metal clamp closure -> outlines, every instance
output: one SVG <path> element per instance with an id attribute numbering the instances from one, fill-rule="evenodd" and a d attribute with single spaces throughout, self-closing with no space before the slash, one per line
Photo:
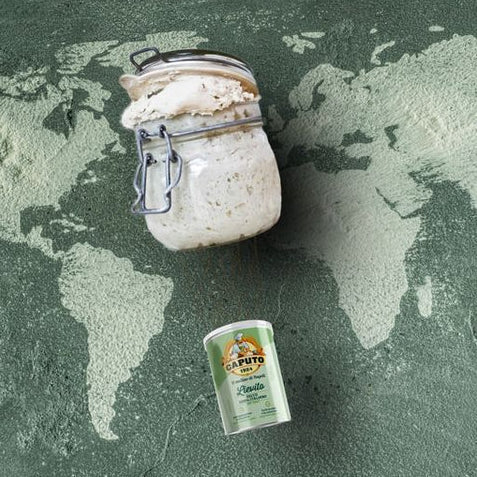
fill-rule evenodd
<path id="1" fill-rule="evenodd" d="M 137 130 L 136 135 L 136 141 L 138 156 L 138 165 L 135 174 L 133 184 L 137 197 L 131 208 L 132 213 L 137 215 L 158 214 L 168 213 L 172 206 L 172 191 L 179 183 L 181 178 L 183 166 L 183 158 L 172 148 L 172 138 L 193 135 L 216 130 L 230 128 L 243 125 L 246 126 L 254 126 L 263 125 L 263 120 L 261 116 L 260 116 L 211 125 L 196 129 L 169 133 L 163 124 L 159 126 L 158 131 L 154 133 L 141 129 Z M 164 161 L 165 188 L 163 192 L 164 206 L 160 208 L 156 208 L 150 209 L 146 207 L 146 194 L 147 170 L 150 165 L 157 163 L 151 153 L 144 153 L 143 147 L 143 143 L 148 141 L 154 137 L 164 138 L 166 145 L 166 154 Z M 175 171 L 174 179 L 172 181 L 172 167 L 173 163 Z"/>
<path id="2" fill-rule="evenodd" d="M 143 64 L 142 63 L 140 64 L 136 62 L 135 57 L 139 55 L 140 54 L 145 53 L 151 51 L 156 55 L 153 56 L 159 58 L 160 54 L 159 50 L 155 47 L 147 47 L 136 51 L 130 54 L 129 59 L 130 57 L 130 62 L 135 66 L 136 70 L 137 73 L 141 72 Z"/>

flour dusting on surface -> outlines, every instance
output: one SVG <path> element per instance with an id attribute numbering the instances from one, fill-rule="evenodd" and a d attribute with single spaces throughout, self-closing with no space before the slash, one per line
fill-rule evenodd
<path id="1" fill-rule="evenodd" d="M 29 247 L 40 250 L 43 254 L 51 259 L 56 260 L 60 259 L 63 255 L 63 251 L 54 251 L 53 243 L 52 239 L 42 236 L 43 230 L 43 226 L 36 226 L 31 229 L 31 231 L 25 236 L 25 240 Z"/>
<path id="2" fill-rule="evenodd" d="M 426 276 L 424 285 L 417 286 L 416 293 L 418 300 L 418 306 L 419 312 L 421 316 L 426 318 L 432 315 L 432 284 L 430 276 Z"/>
<path id="3" fill-rule="evenodd" d="M 93 61 L 99 61 L 103 67 L 116 66 L 131 72 L 132 66 L 128 60 L 130 52 L 144 46 L 144 41 L 119 44 L 116 40 L 69 45 L 60 49 L 55 56 L 59 64 L 56 73 L 61 75 L 57 84 L 49 83 L 47 78 L 51 67 L 36 69 L 29 68 L 12 76 L 0 76 L 0 198 L 2 202 L 0 213 L 0 237 L 11 241 L 26 242 L 20 228 L 20 216 L 22 211 L 30 207 L 52 206 L 58 209 L 61 196 L 69 192 L 80 174 L 86 170 L 88 163 L 106 158 L 105 148 L 110 145 L 112 152 L 124 152 L 118 137 L 102 114 L 105 103 L 112 95 L 101 84 L 85 77 L 83 69 Z M 188 31 L 148 34 L 145 41 L 162 49 L 192 48 L 207 40 Z M 58 109 L 64 114 L 66 133 L 54 132 L 44 124 Z M 66 118 L 68 114 L 74 116 L 74 122 L 69 123 Z M 78 93 L 82 100 L 73 102 L 73 96 Z M 41 235 L 36 234 L 36 238 L 41 241 Z"/>
<path id="4" fill-rule="evenodd" d="M 380 53 L 381 53 L 386 49 L 391 47 L 395 45 L 395 41 L 391 41 L 377 46 L 372 53 L 371 56 L 370 62 L 373 64 L 377 65 L 381 65 L 381 61 L 379 58 Z"/>
<path id="5" fill-rule="evenodd" d="M 317 39 L 321 38 L 325 36 L 325 32 L 316 31 L 318 32 L 305 32 L 301 33 L 302 38 L 297 34 L 291 35 L 286 35 L 282 37 L 282 41 L 286 44 L 287 47 L 291 48 L 293 52 L 300 54 L 304 54 L 306 49 L 315 49 L 317 45 L 308 39 Z"/>
<path id="6" fill-rule="evenodd" d="M 91 42 L 69 45 L 62 48 L 54 55 L 60 65 L 57 71 L 63 74 L 78 74 L 89 64 L 94 57 L 105 52 L 110 48 L 118 44 L 118 41 L 100 41 L 96 42 Z"/>
<path id="7" fill-rule="evenodd" d="M 306 38 L 318 39 L 323 37 L 324 35 L 325 37 L 325 32 L 320 31 L 316 31 L 314 32 L 305 32 L 301 33 L 302 36 Z"/>
<path id="8" fill-rule="evenodd" d="M 161 276 L 145 275 L 133 270 L 132 265 L 127 259 L 119 259 L 107 250 L 94 248 L 88 245 L 76 244 L 67 252 L 55 250 L 53 240 L 43 233 L 52 224 L 69 234 L 88 233 L 93 230 L 82 222 L 81 217 L 69 216 L 45 220 L 24 233 L 21 227 L 22 213 L 31 208 L 51 207 L 60 211 L 60 199 L 76 185 L 81 186 L 98 181 L 93 171 L 88 169 L 91 162 L 108 159 L 109 152 L 124 152 L 117 133 L 111 128 L 102 111 L 111 94 L 103 85 L 88 78 L 83 69 L 95 61 L 105 68 L 120 67 L 127 71 L 132 69 L 128 59 L 130 52 L 144 46 L 143 41 L 120 44 L 116 41 L 84 43 L 64 46 L 54 55 L 59 64 L 38 69 L 29 68 L 14 75 L 0 77 L 0 198 L 2 202 L 0 213 L 0 238 L 13 242 L 19 242 L 40 251 L 51 260 L 64 261 L 60 284 L 64 304 L 78 321 L 84 323 L 87 329 L 90 360 L 87 373 L 89 386 L 89 407 L 94 426 L 100 436 L 106 439 L 117 438 L 108 427 L 114 415 L 113 407 L 117 386 L 129 378 L 131 369 L 138 366 L 147 349 L 150 338 L 162 330 L 164 309 L 171 297 L 172 281 Z M 147 35 L 146 42 L 161 49 L 192 48 L 207 39 L 196 36 L 194 32 L 168 32 Z M 53 117 L 56 128 L 47 127 Z M 57 81 L 52 83 L 50 77 L 56 77 Z"/>
<path id="9" fill-rule="evenodd" d="M 387 338 L 399 311 L 400 300 L 408 285 L 405 270 L 405 256 L 415 239 L 420 226 L 419 212 L 432 196 L 432 190 L 427 184 L 449 180 L 467 191 L 473 206 L 477 207 L 477 98 L 474 91 L 477 80 L 477 40 L 474 36 L 455 36 L 451 39 L 433 44 L 420 55 L 403 55 L 400 60 L 356 75 L 325 63 L 311 70 L 290 93 L 289 100 L 296 114 L 274 138 L 282 145 L 282 155 L 286 158 L 292 149 L 299 147 L 306 152 L 325 146 L 341 152 L 352 158 L 368 157 L 369 163 L 365 170 L 344 170 L 334 174 L 319 172 L 320 162 L 283 171 L 285 191 L 306 188 L 307 193 L 293 194 L 284 199 L 284 219 L 276 230 L 273 239 L 279 246 L 304 249 L 310 256 L 321 257 L 331 268 L 339 289 L 339 302 L 350 318 L 353 328 L 364 347 L 372 347 Z M 344 144 L 344 138 L 358 133 L 373 140 Z M 312 103 L 316 93 L 324 98 L 317 107 Z"/>
<path id="10" fill-rule="evenodd" d="M 128 259 L 116 257 L 111 251 L 95 248 L 87 244 L 75 244 L 65 257 L 59 283 L 63 304 L 77 321 L 84 324 L 88 332 L 89 363 L 87 368 L 88 398 L 89 408 L 93 424 L 99 435 L 105 439 L 115 439 L 119 437 L 111 431 L 110 424 L 115 414 L 113 407 L 117 388 L 131 377 L 131 371 L 139 365 L 148 349 L 150 339 L 162 331 L 164 320 L 164 311 L 172 296 L 172 280 L 158 275 L 148 275 L 135 271 L 132 264 Z"/>
<path id="11" fill-rule="evenodd" d="M 80 85 L 73 79 L 73 84 L 68 77 L 57 85 L 48 84 L 44 72 L 33 71 L 12 77 L 0 77 L 0 142 L 2 143 L 0 157 L 0 197 L 2 201 L 2 207 L 0 211 L 0 237 L 17 242 L 25 242 L 20 226 L 21 212 L 30 207 L 52 206 L 58 209 L 61 196 L 70 191 L 78 176 L 90 161 L 105 159 L 104 150 L 108 144 L 117 144 L 118 137 L 103 116 L 97 116 L 96 112 L 102 112 L 106 100 L 110 98 L 110 93 L 103 89 L 99 83 L 82 79 Z M 67 110 L 72 101 L 74 92 L 77 88 L 88 93 L 75 112 L 75 126 L 70 128 L 68 136 L 48 129 L 43 124 L 56 108 L 61 107 Z M 47 94 L 37 95 L 36 99 L 28 101 L 22 99 L 25 86 L 31 95 L 44 88 Z M 1 96 L 2 92 L 9 94 Z"/>
<path id="12" fill-rule="evenodd" d="M 353 329 L 364 347 L 369 348 L 386 338 L 393 327 L 395 317 L 399 312 L 400 300 L 407 288 L 406 274 L 403 265 L 407 249 L 411 246 L 420 226 L 420 218 L 403 220 L 389 208 L 373 187 L 373 178 L 365 171 L 341 171 L 334 175 L 317 171 L 312 162 L 286 170 L 284 177 L 284 191 L 290 191 L 283 200 L 290 205 L 285 211 L 276 233 L 281 247 L 304 249 L 310 255 L 325 262 L 330 268 L 339 287 L 339 305 L 350 318 Z"/>

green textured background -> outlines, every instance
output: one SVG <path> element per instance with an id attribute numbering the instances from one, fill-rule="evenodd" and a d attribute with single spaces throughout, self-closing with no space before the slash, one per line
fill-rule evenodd
<path id="1" fill-rule="evenodd" d="M 299 250 L 279 250 L 264 236 L 237 245 L 184 254 L 167 252 L 148 234 L 144 221 L 127 213 L 132 194 L 131 180 L 136 160 L 132 133 L 122 129 L 118 119 L 129 100 L 116 81 L 122 70 L 91 63 L 82 74 L 113 94 L 105 103 L 104 115 L 126 152 L 112 152 L 90 166 L 100 180 L 86 184 L 79 182 L 60 200 L 61 212 L 79 216 L 96 231 L 64 233 L 50 221 L 62 215 L 52 207 L 31 207 L 21 212 L 21 228 L 25 233 L 39 223 L 56 250 L 68 250 L 76 243 L 87 242 L 130 260 L 137 271 L 171 277 L 175 289 L 166 311 L 163 331 L 152 338 L 142 362 L 117 389 L 111 428 L 120 438 L 111 442 L 101 438 L 93 428 L 88 410 L 86 371 L 88 360 L 87 331 L 62 304 L 58 286 L 61 264 L 24 243 L 0 239 L 0 476 L 203 476 L 208 475 L 477 476 L 477 348 L 475 336 L 477 214 L 466 191 L 448 180 L 428 184 L 434 195 L 420 210 L 422 241 L 415 241 L 404 264 L 409 285 L 423 283 L 424 276 L 441 277 L 450 285 L 446 300 L 434 301 L 432 317 L 420 318 L 413 292 L 404 293 L 396 323 L 388 339 L 367 350 L 360 344 L 338 302 L 338 288 L 328 267 Z M 386 61 L 395 62 L 405 53 L 416 53 L 453 34 L 476 35 L 477 12 L 474 1 L 302 1 L 290 2 L 158 1 L 124 2 L 107 0 L 23 1 L 0 4 L 0 74 L 7 77 L 31 67 L 51 66 L 49 81 L 55 85 L 56 51 L 66 45 L 105 40 L 144 41 L 146 34 L 187 29 L 209 40 L 204 46 L 242 56 L 252 65 L 261 88 L 263 111 L 274 103 L 284 119 L 292 117 L 287 95 L 309 70 L 324 62 L 352 72 L 374 68 L 369 59 L 375 46 L 394 39 L 397 45 L 381 54 Z M 201 337 L 224 323 L 249 318 L 272 320 L 293 420 L 290 424 L 227 438 L 223 434 Z M 302 55 L 292 54 L 281 37 L 307 31 L 322 31 L 327 33 Z M 59 133 L 66 127 L 62 114 L 45 125 Z M 298 151 L 292 151 L 286 167 L 304 162 Z M 436 24 L 446 29 L 437 36 L 427 29 Z M 321 159 L 325 164 L 334 151 L 323 152 Z M 403 365 L 403 373 L 388 372 Z M 188 365 L 190 373 L 177 373 Z M 74 128 L 75 103 L 71 113 Z"/>

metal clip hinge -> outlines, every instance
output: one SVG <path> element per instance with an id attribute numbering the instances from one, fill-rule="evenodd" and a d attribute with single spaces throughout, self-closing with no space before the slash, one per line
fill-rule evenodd
<path id="1" fill-rule="evenodd" d="M 148 214 L 160 214 L 168 212 L 172 206 L 171 192 L 178 184 L 181 178 L 183 161 L 180 155 L 173 149 L 170 135 L 168 134 L 165 126 L 161 124 L 158 134 L 153 136 L 162 137 L 166 143 L 166 155 L 164 161 L 165 188 L 163 192 L 164 206 L 161 208 L 148 209 L 146 205 L 146 194 L 147 172 L 148 167 L 157 162 L 153 157 L 151 153 L 144 153 L 143 147 L 143 143 L 149 140 L 152 135 L 143 129 L 138 130 L 136 134 L 136 140 L 139 162 L 135 173 L 133 185 L 137 195 L 137 197 L 131 208 L 133 214 L 141 215 Z M 176 163 L 176 171 L 174 180 L 171 179 L 171 165 Z"/>
<path id="2" fill-rule="evenodd" d="M 168 212 L 172 206 L 172 201 L 171 192 L 178 184 L 181 178 L 183 166 L 183 161 L 181 157 L 172 147 L 172 138 L 195 135 L 201 133 L 232 128 L 239 126 L 243 126 L 254 127 L 263 125 L 263 120 L 261 116 L 240 119 L 223 123 L 214 124 L 191 130 L 178 131 L 170 133 L 167 132 L 165 125 L 160 125 L 157 133 L 151 133 L 143 129 L 139 129 L 136 133 L 136 141 L 139 161 L 134 178 L 133 184 L 137 197 L 131 208 L 132 212 L 137 215 L 156 214 L 162 214 Z M 164 205 L 162 208 L 148 209 L 145 204 L 146 196 L 147 170 L 149 166 L 157 162 L 150 153 L 144 154 L 143 147 L 143 143 L 154 137 L 164 138 L 166 145 L 166 156 L 164 161 L 165 165 L 165 188 L 163 193 Z M 171 165 L 176 164 L 176 170 L 174 180 L 171 180 Z"/>

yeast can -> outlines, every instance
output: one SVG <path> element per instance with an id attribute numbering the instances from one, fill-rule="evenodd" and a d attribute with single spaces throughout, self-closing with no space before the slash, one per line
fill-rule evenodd
<path id="1" fill-rule="evenodd" d="M 259 320 L 248 320 L 230 324 L 214 330 L 204 338 L 204 345 L 208 355 L 224 429 L 226 436 L 257 428 L 270 426 L 291 420 L 289 409 L 273 337 L 273 329 L 270 322 Z"/>

